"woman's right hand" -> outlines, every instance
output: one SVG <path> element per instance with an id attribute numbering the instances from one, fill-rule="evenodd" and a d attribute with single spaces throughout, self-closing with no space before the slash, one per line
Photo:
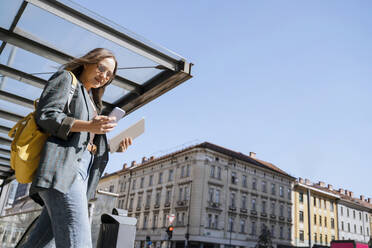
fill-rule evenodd
<path id="1" fill-rule="evenodd" d="M 115 128 L 117 124 L 115 121 L 116 118 L 115 117 L 111 117 L 100 115 L 95 117 L 90 121 L 89 122 L 89 132 L 91 132 L 97 134 L 104 134 L 111 131 Z"/>

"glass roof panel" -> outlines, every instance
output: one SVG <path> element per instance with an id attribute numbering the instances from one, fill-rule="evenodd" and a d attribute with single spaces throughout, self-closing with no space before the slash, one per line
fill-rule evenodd
<path id="1" fill-rule="evenodd" d="M 92 17 L 96 20 L 109 26 L 139 41 L 140 41 L 145 44 L 156 49 L 161 52 L 177 60 L 185 59 L 180 55 L 179 55 L 174 52 L 159 45 L 155 44 L 147 39 L 125 28 L 104 17 L 99 15 L 76 3 L 72 1 L 68 0 L 58 0 L 58 2 L 60 2 L 88 16 Z"/>
<path id="2" fill-rule="evenodd" d="M 119 45 L 80 27 L 50 13 L 30 4 L 26 8 L 17 26 L 21 30 L 26 32 L 52 47 L 58 47 L 58 50 L 73 56 L 80 56 L 97 47 L 104 47 L 113 51 L 118 61 L 119 67 L 153 67 L 158 66 L 158 64 Z M 119 70 L 118 75 L 133 81 L 139 84 L 143 83 L 162 71 L 152 68 L 146 70 L 146 74 L 141 70 L 136 69 L 128 70 Z M 48 23 L 48 25 L 41 25 L 44 23 Z"/>
<path id="3" fill-rule="evenodd" d="M 12 1 L 6 0 L 0 0 L 0 25 L 2 28 L 9 29 L 13 21 L 13 20 L 17 13 L 19 8 L 21 5 L 23 1 L 24 0 L 10 0 Z"/>
<path id="4" fill-rule="evenodd" d="M 2 91 L 8 92 L 18 96 L 32 100 L 34 100 L 38 98 L 41 94 L 43 89 L 35 87 L 26 83 L 25 83 L 6 77 L 3 84 Z"/>
<path id="5" fill-rule="evenodd" d="M 41 74 L 36 76 L 46 80 L 48 80 L 52 74 L 57 70 L 60 65 L 52 61 L 40 56 L 17 47 L 15 53 L 13 62 L 8 66 L 16 69 L 30 74 L 38 73 L 53 72 L 49 74 Z M 7 44 L 3 52 L 0 57 L 0 62 L 5 65 L 7 65 L 8 59 L 10 54 L 10 50 L 14 47 L 8 44 Z"/>
<path id="6" fill-rule="evenodd" d="M 33 109 L 16 104 L 3 100 L 0 99 L 0 109 L 7 112 L 12 113 L 14 113 L 21 116 L 25 116 L 30 113 Z M 15 124 L 14 122 L 7 120 L 5 120 L 11 124 L 5 126 L 10 127 Z M 1 120 L 3 120 L 2 118 Z M 0 125 L 1 127 L 1 123 Z"/>
<path id="7" fill-rule="evenodd" d="M 113 103 L 120 98 L 130 92 L 126 90 L 117 86 L 110 84 L 106 89 L 104 94 L 102 98 L 102 100 L 106 102 Z"/>

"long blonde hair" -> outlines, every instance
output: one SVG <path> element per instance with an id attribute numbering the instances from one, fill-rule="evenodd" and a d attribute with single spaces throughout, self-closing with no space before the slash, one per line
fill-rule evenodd
<path id="1" fill-rule="evenodd" d="M 97 88 L 93 88 L 91 89 L 94 101 L 98 109 L 99 114 L 102 110 L 103 106 L 102 101 L 102 97 L 104 93 L 105 87 L 109 85 L 115 77 L 117 70 L 117 61 L 113 53 L 107 49 L 101 48 L 95 48 L 80 58 L 76 58 L 69 62 L 61 66 L 64 69 L 70 71 L 75 74 L 78 79 L 84 69 L 84 65 L 89 64 L 96 64 L 102 60 L 106 58 L 112 58 L 115 62 L 115 66 L 112 77 L 109 80 L 104 86 Z"/>

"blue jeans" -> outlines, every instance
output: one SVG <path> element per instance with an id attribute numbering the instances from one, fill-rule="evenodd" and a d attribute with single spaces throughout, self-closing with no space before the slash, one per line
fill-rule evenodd
<path id="1" fill-rule="evenodd" d="M 89 172 L 93 159 L 93 157 L 89 151 L 85 151 L 79 165 L 77 177 L 68 192 L 64 194 L 54 189 L 48 189 L 40 192 L 39 195 L 44 200 L 45 205 L 37 222 L 23 248 L 50 248 L 54 247 L 61 248 L 66 248 L 70 247 L 79 248 L 92 248 L 91 231 L 88 212 L 88 203 L 86 194 Z"/>

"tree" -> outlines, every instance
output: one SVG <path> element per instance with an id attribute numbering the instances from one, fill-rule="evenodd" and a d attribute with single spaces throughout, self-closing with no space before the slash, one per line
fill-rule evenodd
<path id="1" fill-rule="evenodd" d="M 255 247 L 256 248 L 273 248 L 272 243 L 271 237 L 271 233 L 266 226 L 267 225 L 263 225 L 260 236 L 259 235 L 258 241 Z"/>

